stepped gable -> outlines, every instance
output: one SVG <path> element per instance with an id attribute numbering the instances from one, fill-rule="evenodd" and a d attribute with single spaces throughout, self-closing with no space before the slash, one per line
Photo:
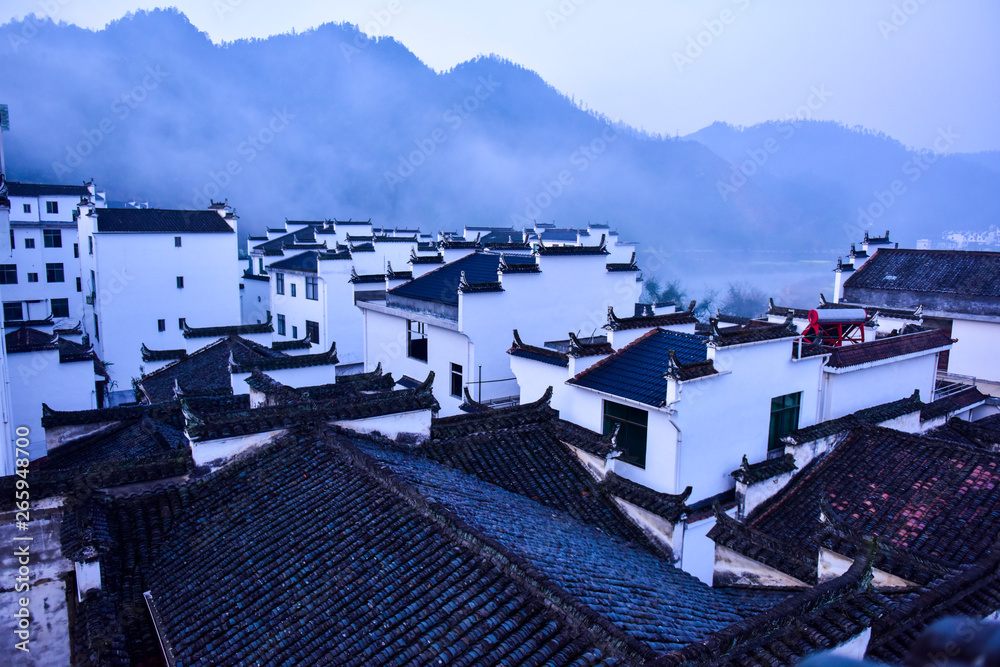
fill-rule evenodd
<path id="1" fill-rule="evenodd" d="M 763 323 L 756 325 L 749 322 L 745 325 L 720 329 L 718 318 L 710 318 L 710 328 L 709 343 L 716 347 L 723 347 L 776 340 L 798 336 L 798 332 L 793 323 L 792 317 L 786 317 L 785 322 L 771 325 Z"/>
<path id="2" fill-rule="evenodd" d="M 166 454 L 174 455 L 187 449 L 188 444 L 182 430 L 144 414 L 140 418 L 123 422 L 94 434 L 70 441 L 51 451 L 43 460 L 42 469 L 73 469 L 80 470 L 93 465 L 109 462 L 137 461 Z"/>
<path id="3" fill-rule="evenodd" d="M 595 246 L 575 245 L 546 245 L 541 237 L 533 250 L 534 254 L 542 256 L 588 255 L 606 255 L 610 254 L 607 248 L 606 239 L 606 235 L 602 234 L 599 244 Z M 576 233 L 571 240 L 576 242 Z"/>
<path id="4" fill-rule="evenodd" d="M 415 450 L 425 457 L 474 476 L 480 479 L 597 526 L 610 534 L 648 545 L 646 538 L 622 512 L 572 452 L 561 442 L 557 428 L 557 413 L 547 405 L 552 395 L 550 390 L 542 399 L 531 404 L 497 409 L 486 408 L 468 415 L 435 419 L 432 425 L 432 438 Z"/>
<path id="5" fill-rule="evenodd" d="M 755 484 L 787 473 L 794 472 L 797 468 L 793 455 L 787 454 L 780 457 L 773 458 L 752 464 L 748 462 L 747 458 L 744 454 L 741 467 L 730 474 L 736 481 L 748 484 Z"/>
<path id="6" fill-rule="evenodd" d="M 413 454 L 374 446 L 366 449 L 427 496 L 432 496 L 490 539 L 522 557 L 538 576 L 564 590 L 573 599 L 615 625 L 645 660 L 700 639 L 743 618 L 733 611 L 732 598 L 710 587 L 646 549 L 619 538 L 594 525 L 458 470 Z"/>
<path id="7" fill-rule="evenodd" d="M 942 579 L 903 600 L 874 624 L 868 651 L 868 657 L 891 664 L 903 663 L 917 638 L 925 628 L 938 619 L 950 616 L 961 616 L 982 619 L 996 612 L 1000 607 L 1000 549 L 995 545 L 981 559 L 961 572 Z"/>
<path id="8" fill-rule="evenodd" d="M 610 272 L 620 272 L 639 271 L 639 267 L 636 263 L 636 253 L 633 251 L 629 262 L 623 263 L 608 263 L 606 266 L 606 270 Z"/>
<path id="9" fill-rule="evenodd" d="M 230 375 L 230 360 L 240 364 L 251 364 L 256 360 L 275 360 L 298 359 L 302 357 L 291 357 L 235 335 L 228 336 L 142 377 L 137 386 L 150 403 L 172 401 L 175 396 L 175 389 L 178 385 L 186 397 L 232 395 L 232 381 Z"/>
<path id="10" fill-rule="evenodd" d="M 284 355 L 268 350 L 272 354 L 266 355 L 234 355 L 228 368 L 228 372 L 235 373 L 250 373 L 254 370 L 265 372 L 286 369 L 302 368 L 323 365 L 335 365 L 339 362 L 336 349 L 336 343 L 332 343 L 329 350 L 315 354 L 293 355 Z"/>
<path id="11" fill-rule="evenodd" d="M 716 523 L 706 535 L 718 546 L 723 546 L 750 559 L 789 575 L 807 584 L 815 584 L 817 580 L 817 555 L 795 544 L 776 539 L 729 516 L 718 507 L 715 507 Z M 721 582 L 725 585 L 730 582 Z"/>
<path id="12" fill-rule="evenodd" d="M 795 445 L 811 442 L 840 433 L 845 433 L 851 429 L 866 425 L 874 426 L 924 409 L 925 405 L 920 399 L 919 390 L 915 390 L 913 394 L 909 397 L 864 409 L 851 414 L 795 430 L 783 438 L 784 442 Z"/>
<path id="13" fill-rule="evenodd" d="M 160 361 L 175 361 L 183 359 L 187 357 L 187 351 L 183 349 L 155 350 L 150 349 L 143 343 L 141 349 L 142 358 L 143 362 Z"/>
<path id="14" fill-rule="evenodd" d="M 658 315 L 651 314 L 628 317 L 618 317 L 614 312 L 613 306 L 608 306 L 608 320 L 603 328 L 613 331 L 647 328 L 664 327 L 676 325 L 691 324 L 697 323 L 697 319 L 693 314 L 696 301 L 691 301 L 686 311 L 677 312 Z"/>
<path id="15" fill-rule="evenodd" d="M 650 667 L 672 667 L 706 665 L 761 666 L 792 665 L 811 654 L 836 647 L 861 634 L 880 619 L 891 602 L 872 588 L 872 565 L 870 552 L 855 554 L 853 563 L 845 574 L 800 593 L 789 596 L 769 610 L 723 629 L 700 641 L 673 652 L 650 663 Z"/>
<path id="16" fill-rule="evenodd" d="M 529 359 L 552 365 L 564 367 L 568 367 L 569 359 L 569 354 L 555 350 L 549 348 L 525 344 L 521 339 L 516 328 L 513 333 L 513 342 L 511 347 L 507 352 L 512 356 Z"/>
<path id="17" fill-rule="evenodd" d="M 838 446 L 800 471 L 782 491 L 756 508 L 746 520 L 749 526 L 787 544 L 802 545 L 814 554 L 819 545 L 815 529 L 820 521 L 820 499 L 829 504 L 829 514 L 855 535 L 876 535 L 887 547 L 910 553 L 913 557 L 953 567 L 972 565 L 992 547 L 1000 532 L 1000 455 L 973 447 L 915 436 L 879 427 L 865 426 L 854 429 Z"/>
<path id="18" fill-rule="evenodd" d="M 145 590 L 165 640 L 169 659 L 179 664 L 316 664 L 327 661 L 363 664 L 425 664 L 476 660 L 488 664 L 638 664 L 651 653 L 641 653 L 609 623 L 527 568 L 527 563 L 358 450 L 346 436 L 317 430 L 297 432 L 197 481 L 131 497 L 93 501 L 105 504 L 109 536 L 102 567 L 109 604 L 121 620 L 121 639 L 131 664 L 161 661 L 160 645 L 146 609 Z M 86 645 L 94 624 L 75 624 L 75 639 Z"/>
<path id="19" fill-rule="evenodd" d="M 602 485 L 606 492 L 672 522 L 680 521 L 688 510 L 686 501 L 692 492 L 692 487 L 688 486 L 683 493 L 676 495 L 657 492 L 647 487 L 634 482 L 613 472 L 608 472 Z"/>
<path id="20" fill-rule="evenodd" d="M 665 406 L 671 364 L 676 363 L 688 369 L 692 376 L 703 376 L 716 373 L 711 364 L 704 364 L 707 354 L 705 337 L 661 329 L 653 329 L 616 352 L 576 375 L 569 383 L 634 400 L 656 407 Z"/>
<path id="21" fill-rule="evenodd" d="M 183 328 L 183 336 L 188 339 L 193 338 L 219 337 L 238 336 L 253 334 L 264 334 L 273 332 L 272 319 L 269 315 L 268 318 L 264 323 L 254 324 L 246 324 L 227 326 L 203 327 L 189 327 L 185 321 Z"/>
<path id="22" fill-rule="evenodd" d="M 275 351 L 284 353 L 290 350 L 310 349 L 312 345 L 310 334 L 306 334 L 302 339 L 295 339 L 284 341 L 273 341 L 271 344 L 271 349 Z"/>

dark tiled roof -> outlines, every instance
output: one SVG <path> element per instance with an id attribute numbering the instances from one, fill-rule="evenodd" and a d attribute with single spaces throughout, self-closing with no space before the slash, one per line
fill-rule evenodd
<path id="1" fill-rule="evenodd" d="M 925 421 L 955 413 L 974 405 L 984 402 L 987 397 L 974 387 L 969 388 L 926 404 L 921 410 L 921 421 Z"/>
<path id="2" fill-rule="evenodd" d="M 802 444 L 840 433 L 844 433 L 859 426 L 866 425 L 878 425 L 885 422 L 923 409 L 924 405 L 920 399 L 919 391 L 915 390 L 913 394 L 906 398 L 860 410 L 854 413 L 795 430 L 783 439 L 792 444 Z"/>
<path id="3" fill-rule="evenodd" d="M 183 333 L 185 338 L 222 337 L 235 335 L 237 336 L 253 334 L 261 334 L 273 332 L 272 321 L 270 317 L 264 323 L 254 324 L 246 324 L 226 326 L 204 327 L 190 327 L 185 323 Z"/>
<path id="4" fill-rule="evenodd" d="M 645 315 L 621 318 L 616 316 L 611 305 L 608 309 L 608 321 L 604 328 L 612 331 L 646 328 L 662 327 L 697 323 L 697 319 L 693 314 L 694 301 L 687 311 L 678 312 L 659 315 Z"/>
<path id="5" fill-rule="evenodd" d="M 662 657 L 650 663 L 650 667 L 671 667 L 705 665 L 759 666 L 790 665 L 813 653 L 834 648 L 861 634 L 877 621 L 891 603 L 872 588 L 872 562 L 870 556 L 858 555 L 847 572 L 839 577 L 820 584 L 804 592 L 789 596 L 768 611 L 751 617 L 712 634 L 708 638 Z"/>
<path id="6" fill-rule="evenodd" d="M 353 266 L 352 268 L 350 280 L 348 281 L 354 284 L 377 284 L 384 285 L 386 281 L 386 274 L 358 274 Z"/>
<path id="7" fill-rule="evenodd" d="M 772 297 L 769 301 L 769 309 L 765 312 L 769 315 L 773 315 L 782 317 L 786 317 L 790 316 L 796 319 L 808 319 L 810 309 L 803 309 L 781 306 L 776 305 Z"/>
<path id="8" fill-rule="evenodd" d="M 97 218 L 96 232 L 175 233 L 235 233 L 231 226 L 214 210 L 122 209 L 95 209 Z"/>
<path id="9" fill-rule="evenodd" d="M 195 483 L 105 503 L 112 549 L 101 563 L 107 589 L 114 592 L 131 662 L 159 661 L 160 648 L 146 613 L 121 615 L 126 608 L 144 609 L 142 592 L 148 590 L 174 660 L 181 664 L 313 664 L 330 660 L 360 664 L 422 664 L 478 660 L 488 664 L 524 664 L 551 660 L 557 664 L 600 664 L 609 652 L 619 653 L 604 634 L 601 651 L 590 628 L 543 601 L 538 584 L 474 534 L 459 519 L 371 461 L 342 436 L 297 436 L 269 445 L 247 461 L 231 465 Z M 285 479 L 278 494 L 273 481 Z"/>
<path id="10" fill-rule="evenodd" d="M 518 334 L 517 329 L 514 332 L 514 340 L 511 347 L 507 352 L 512 356 L 529 359 L 552 365 L 564 367 L 568 367 L 569 359 L 569 354 L 548 348 L 530 345 L 523 343 Z"/>
<path id="11" fill-rule="evenodd" d="M 935 620 L 951 616 L 960 616 L 981 619 L 994 613 L 1000 608 L 1000 548 L 995 547 L 963 572 L 944 578 L 898 604 L 874 624 L 868 651 L 869 657 L 891 664 L 903 663 L 920 633 Z"/>
<path id="12" fill-rule="evenodd" d="M 744 455 L 743 462 L 740 468 L 732 472 L 731 476 L 738 481 L 748 484 L 758 483 L 774 477 L 793 472 L 797 469 L 793 455 L 785 454 L 784 456 L 768 459 L 751 465 Z"/>
<path id="13" fill-rule="evenodd" d="M 251 280 L 263 282 L 269 282 L 269 276 L 267 275 L 254 274 L 247 270 L 245 270 L 243 274 L 243 278 L 247 280 Z"/>
<path id="14" fill-rule="evenodd" d="M 410 264 L 443 264 L 444 260 L 443 255 L 439 254 L 427 256 L 428 255 L 417 255 L 411 248 L 411 253 L 409 261 Z"/>
<path id="15" fill-rule="evenodd" d="M 9 181 L 6 183 L 9 195 L 13 197 L 65 196 L 76 196 L 85 197 L 90 195 L 89 189 L 84 185 L 64 185 L 38 184 Z"/>
<path id="16" fill-rule="evenodd" d="M 295 339 L 284 341 L 274 341 L 271 345 L 271 349 L 282 352 L 289 350 L 308 349 L 312 346 L 311 337 L 308 333 L 303 339 Z"/>
<path id="17" fill-rule="evenodd" d="M 683 365 L 706 361 L 706 346 L 704 337 L 659 329 L 654 329 L 617 352 L 577 375 L 570 383 L 659 407 L 665 404 L 668 381 L 666 375 L 670 369 L 670 352 L 675 351 L 677 360 Z"/>
<path id="18" fill-rule="evenodd" d="M 984 297 L 1000 297 L 1000 253 L 951 250 L 920 250 L 880 248 L 866 263 L 845 282 L 845 288 L 918 291 Z"/>
<path id="19" fill-rule="evenodd" d="M 739 619 L 731 609 L 730 600 L 649 551 L 617 538 L 559 511 L 475 478 L 465 473 L 401 452 L 383 450 L 371 452 L 427 495 L 432 496 L 451 508 L 464 520 L 526 559 L 529 566 L 626 632 L 636 641 L 649 645 L 645 656 L 653 657 L 652 651 L 664 651 L 696 640 Z"/>
<path id="20" fill-rule="evenodd" d="M 78 472 L 90 466 L 107 462 L 139 461 L 166 454 L 186 453 L 189 445 L 181 430 L 167 423 L 152 418 L 147 414 L 138 419 L 128 420 L 94 434 L 68 442 L 50 451 L 44 460 L 44 469 L 74 469 Z"/>
<path id="21" fill-rule="evenodd" d="M 464 272 L 467 283 L 497 283 L 498 269 L 501 256 L 509 264 L 534 262 L 534 258 L 530 256 L 509 254 L 503 255 L 494 253 L 476 252 L 461 258 L 422 275 L 389 291 L 393 295 L 458 306 L 458 290 Z"/>
<path id="22" fill-rule="evenodd" d="M 825 364 L 829 367 L 846 368 L 935 349 L 952 345 L 952 339 L 943 330 L 935 329 L 909 334 L 900 334 L 861 343 L 856 343 L 834 348 L 830 357 Z"/>
<path id="23" fill-rule="evenodd" d="M 59 352 L 60 363 L 91 361 L 96 360 L 96 355 L 91 348 L 80 344 L 68 339 L 58 338 L 57 341 Z M 99 366 L 95 365 L 95 369 Z"/>
<path id="24" fill-rule="evenodd" d="M 502 256 L 499 265 L 499 271 L 504 274 L 517 273 L 537 273 L 541 271 L 540 266 L 534 261 L 529 261 L 508 263 Z"/>
<path id="25" fill-rule="evenodd" d="M 270 270 L 291 270 L 312 273 L 317 273 L 319 251 L 313 250 L 300 253 L 279 261 L 273 263 L 267 268 Z"/>
<path id="26" fill-rule="evenodd" d="M 566 255 L 607 255 L 609 252 L 606 247 L 606 242 L 605 235 L 602 234 L 601 240 L 599 244 L 595 246 L 574 245 L 560 246 L 547 246 L 543 244 L 541 240 L 535 250 L 536 254 L 545 256 Z"/>
<path id="27" fill-rule="evenodd" d="M 608 472 L 602 485 L 606 492 L 652 513 L 660 516 L 671 522 L 678 522 L 686 511 L 686 501 L 692 491 L 692 487 L 687 487 L 683 493 L 678 495 L 667 494 L 654 491 L 645 486 L 636 483 L 613 472 Z"/>
<path id="28" fill-rule="evenodd" d="M 143 344 L 141 348 L 142 358 L 143 362 L 158 361 L 173 361 L 185 358 L 187 355 L 186 349 L 156 350 L 152 350 L 148 348 Z"/>
<path id="29" fill-rule="evenodd" d="M 636 263 L 636 254 L 633 250 L 630 261 L 626 263 L 608 263 L 606 266 L 607 271 L 612 272 L 616 272 L 639 271 L 639 268 Z"/>
<path id="30" fill-rule="evenodd" d="M 805 468 L 777 495 L 756 509 L 748 519 L 749 525 L 789 544 L 809 545 L 816 549 L 820 507 L 817 500 L 826 501 L 846 530 L 880 537 L 890 546 L 929 561 L 957 566 L 971 564 L 984 555 L 1000 534 L 1000 455 L 961 445 L 932 440 L 878 427 L 859 427 L 830 452 Z"/>
<path id="31" fill-rule="evenodd" d="M 287 356 L 237 336 L 229 336 L 216 342 L 141 378 L 139 385 L 144 395 L 152 402 L 165 402 L 174 400 L 175 384 L 179 385 L 185 396 L 209 396 L 231 394 L 232 388 L 229 364 L 231 358 L 238 363 L 248 363 L 252 360 L 276 358 L 280 360 L 297 358 Z"/>
<path id="32" fill-rule="evenodd" d="M 807 584 L 814 584 L 817 580 L 817 556 L 796 543 L 788 543 L 757 530 L 730 517 L 720 510 L 716 510 L 716 523 L 708 533 L 708 537 L 714 541 L 716 545 L 728 548 L 750 559 L 787 574 Z"/>
<path id="33" fill-rule="evenodd" d="M 57 336 L 45 333 L 32 328 L 23 327 L 5 335 L 6 350 L 8 354 L 58 349 Z"/>
<path id="34" fill-rule="evenodd" d="M 283 369 L 300 368 L 322 365 L 334 365 L 339 363 L 336 351 L 336 343 L 334 343 L 329 350 L 315 354 L 293 355 L 285 355 L 274 352 L 268 356 L 259 355 L 255 356 L 246 355 L 241 358 L 233 357 L 234 364 L 230 370 L 235 373 L 244 373 L 256 370 L 264 372 Z"/>
<path id="35" fill-rule="evenodd" d="M 408 271 L 397 271 L 392 269 L 391 262 L 387 262 L 385 278 L 389 280 L 410 280 L 413 276 L 412 270 Z"/>
<path id="36" fill-rule="evenodd" d="M 981 421 L 975 422 L 970 422 L 957 418 L 952 418 L 943 426 L 932 430 L 926 433 L 926 437 L 941 439 L 978 447 L 993 452 L 1000 452 L 1000 428 L 991 427 Z"/>
<path id="37" fill-rule="evenodd" d="M 717 320 L 713 317 L 710 321 L 711 328 L 710 343 L 717 347 L 721 347 L 783 339 L 797 336 L 798 332 L 789 318 L 786 322 L 772 325 L 755 325 L 749 322 L 747 325 L 721 329 L 717 325 Z"/>

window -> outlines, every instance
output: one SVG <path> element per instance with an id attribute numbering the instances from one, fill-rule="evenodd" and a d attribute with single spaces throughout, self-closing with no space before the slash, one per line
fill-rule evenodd
<path id="1" fill-rule="evenodd" d="M 81 277 L 76 277 L 75 282 L 76 280 L 76 291 L 78 292 L 82 292 L 82 281 Z"/>
<path id="2" fill-rule="evenodd" d="M 319 324 L 316 322 L 306 320 L 306 335 L 311 343 L 317 344 L 320 342 L 319 333 Z"/>
<path id="3" fill-rule="evenodd" d="M 295 298 L 296 294 L 296 284 L 291 282 L 290 287 L 290 296 Z"/>
<path id="4" fill-rule="evenodd" d="M 784 455 L 784 444 L 780 439 L 798 428 L 801 392 L 774 398 L 771 401 L 770 426 L 768 444 L 768 458 L 775 458 Z"/>
<path id="5" fill-rule="evenodd" d="M 3 302 L 3 316 L 5 322 L 19 321 L 23 319 L 22 302 Z"/>
<path id="6" fill-rule="evenodd" d="M 26 237 L 24 240 L 24 248 L 35 248 L 35 239 Z"/>
<path id="7" fill-rule="evenodd" d="M 95 339 L 100 340 L 99 331 L 99 326 L 98 317 L 96 312 L 93 317 L 94 323 L 94 331 Z"/>
<path id="8" fill-rule="evenodd" d="M 292 331 L 292 337 L 296 339 L 297 339 L 298 333 L 297 326 L 293 326 L 291 327 Z"/>
<path id="9" fill-rule="evenodd" d="M 69 309 L 69 300 L 66 298 L 53 298 L 51 301 L 51 309 L 53 317 L 58 318 L 67 318 L 70 316 Z"/>
<path id="10" fill-rule="evenodd" d="M 64 282 L 64 272 L 62 263 L 47 263 L 46 268 L 47 282 L 50 283 Z"/>
<path id="11" fill-rule="evenodd" d="M 182 240 L 180 236 L 176 236 L 175 238 L 174 236 L 174 247 L 182 247 Z"/>
<path id="12" fill-rule="evenodd" d="M 46 201 L 46 212 L 49 214 L 58 214 L 59 210 L 57 201 Z"/>
<path id="13" fill-rule="evenodd" d="M 27 275 L 27 279 L 29 283 L 37 283 L 38 281 L 38 274 L 36 273 L 28 273 Z"/>
<path id="14" fill-rule="evenodd" d="M 648 413 L 644 410 L 604 400 L 604 435 L 611 435 L 618 425 L 618 434 L 616 440 L 617 448 L 622 451 L 621 460 L 642 468 L 645 468 L 647 437 Z"/>
<path id="15" fill-rule="evenodd" d="M 94 237 L 90 236 L 88 238 L 88 242 L 89 254 L 93 256 L 93 238 Z"/>
<path id="16" fill-rule="evenodd" d="M 18 284 L 16 264 L 2 264 L 0 267 L 0 284 Z"/>
<path id="17" fill-rule="evenodd" d="M 15 247 L 15 236 L 14 231 L 12 228 L 9 232 L 10 242 L 10 247 L 12 251 Z"/>
<path id="18" fill-rule="evenodd" d="M 284 286 L 284 273 L 275 273 L 275 288 L 277 294 L 282 295 L 285 293 Z"/>
<path id="19" fill-rule="evenodd" d="M 54 230 L 46 229 L 43 232 L 43 246 L 47 248 L 62 248 L 61 230 L 57 229 Z"/>
<path id="20" fill-rule="evenodd" d="M 318 278 L 314 276 L 309 276 L 305 278 L 305 298 L 309 300 L 318 300 Z"/>
<path id="21" fill-rule="evenodd" d="M 178 276 L 177 278 L 176 276 L 176 287 L 179 288 L 183 288 L 184 286 L 184 279 L 182 276 Z"/>
<path id="22" fill-rule="evenodd" d="M 31 204 L 23 204 L 23 212 L 26 213 L 31 213 Z"/>
<path id="23" fill-rule="evenodd" d="M 95 271 L 91 269 L 90 274 L 90 290 L 92 293 L 96 292 L 96 280 Z"/>
<path id="24" fill-rule="evenodd" d="M 186 324 L 186 319 L 184 318 L 180 318 L 179 317 L 178 322 L 179 329 L 183 330 L 185 328 Z"/>
<path id="25" fill-rule="evenodd" d="M 285 316 L 282 314 L 277 314 L 277 333 L 282 336 L 286 336 L 286 327 Z"/>
<path id="26" fill-rule="evenodd" d="M 166 328 L 166 323 L 165 319 L 158 319 L 157 322 L 157 328 L 158 332 L 165 332 Z"/>
<path id="27" fill-rule="evenodd" d="M 426 362 L 428 359 L 428 348 L 427 337 L 424 323 L 407 320 L 407 351 L 408 357 Z"/>
<path id="28" fill-rule="evenodd" d="M 265 273 L 264 262 L 263 258 L 259 258 L 258 261 L 258 266 L 259 270 L 258 273 L 262 275 Z"/>
<path id="29" fill-rule="evenodd" d="M 451 363 L 451 395 L 457 397 L 462 397 L 462 392 L 463 379 L 462 372 L 463 370 L 461 365 Z"/>
<path id="30" fill-rule="evenodd" d="M 74 258 L 79 258 L 79 246 L 78 242 L 73 244 Z"/>

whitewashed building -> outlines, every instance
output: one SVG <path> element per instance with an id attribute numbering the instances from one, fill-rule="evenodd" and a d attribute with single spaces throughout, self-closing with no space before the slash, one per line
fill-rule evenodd
<path id="1" fill-rule="evenodd" d="M 106 208 L 104 193 L 98 191 L 92 182 L 77 186 L 9 182 L 10 222 L 3 242 L 8 251 L 0 269 L 0 284 L 4 285 L 3 306 L 8 327 L 34 326 L 51 319 L 57 328 L 72 328 L 84 318 L 84 297 L 80 269 L 80 252 L 76 214 L 82 200 L 97 208 Z"/>
<path id="2" fill-rule="evenodd" d="M 610 263 L 604 238 L 598 245 L 555 247 L 538 245 L 533 251 L 499 252 L 476 248 L 444 248 L 463 252 L 464 256 L 423 273 L 421 260 L 413 262 L 414 278 L 388 290 L 384 301 L 373 300 L 357 301 L 364 314 L 365 366 L 367 371 L 379 364 L 396 378 L 411 382 L 435 372 L 434 391 L 445 416 L 458 413 L 467 393 L 477 402 L 489 403 L 518 402 L 519 390 L 506 353 L 512 328 L 538 340 L 563 339 L 570 333 L 587 336 L 602 325 L 609 306 L 631 313 L 641 290 L 638 267 L 633 263 Z"/>
<path id="3" fill-rule="evenodd" d="M 218 204 L 208 210 L 192 211 L 158 209 L 100 209 L 90 206 L 81 207 L 79 219 L 81 263 L 86 313 L 83 326 L 99 355 L 106 363 L 117 390 L 131 392 L 131 380 L 140 376 L 143 344 L 154 349 L 185 349 L 187 327 L 238 325 L 240 320 L 236 218 L 230 209 Z"/>

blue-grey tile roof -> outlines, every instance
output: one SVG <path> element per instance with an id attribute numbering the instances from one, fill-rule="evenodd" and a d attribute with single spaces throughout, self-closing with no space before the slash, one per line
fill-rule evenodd
<path id="1" fill-rule="evenodd" d="M 866 263 L 845 282 L 845 288 L 859 288 L 900 291 L 930 292 L 980 297 L 1000 297 L 1000 252 L 961 251 L 955 250 L 918 250 L 881 248 Z"/>
<path id="2" fill-rule="evenodd" d="M 469 283 L 496 283 L 500 258 L 502 255 L 508 264 L 523 264 L 536 262 L 533 257 L 524 255 L 476 252 L 440 267 L 389 291 L 389 294 L 458 306 L 458 289 L 462 272 Z"/>
<path id="3" fill-rule="evenodd" d="M 276 262 L 272 263 L 269 268 L 271 270 L 292 270 L 313 273 L 317 273 L 318 259 L 318 251 L 306 251 Z"/>
<path id="4" fill-rule="evenodd" d="M 658 407 L 664 405 L 668 381 L 665 376 L 669 367 L 669 351 L 674 350 L 681 365 L 705 361 L 707 356 L 705 337 L 673 331 L 655 329 L 573 378 L 570 383 Z"/>
<path id="5" fill-rule="evenodd" d="M 96 209 L 96 232 L 167 233 L 235 233 L 232 227 L 214 210 L 124 209 Z"/>
<path id="6" fill-rule="evenodd" d="M 460 472 L 410 454 L 372 448 L 367 450 L 427 496 L 432 496 L 451 508 L 463 519 L 525 558 L 546 576 L 616 625 L 657 652 L 671 650 L 705 637 L 709 634 L 741 619 L 732 609 L 731 600 L 663 559 L 566 514 Z"/>
<path id="7" fill-rule="evenodd" d="M 81 197 L 89 195 L 89 189 L 85 186 L 42 184 L 15 182 L 12 181 L 7 183 L 9 196 L 18 197 L 61 196 L 79 196 Z"/>

